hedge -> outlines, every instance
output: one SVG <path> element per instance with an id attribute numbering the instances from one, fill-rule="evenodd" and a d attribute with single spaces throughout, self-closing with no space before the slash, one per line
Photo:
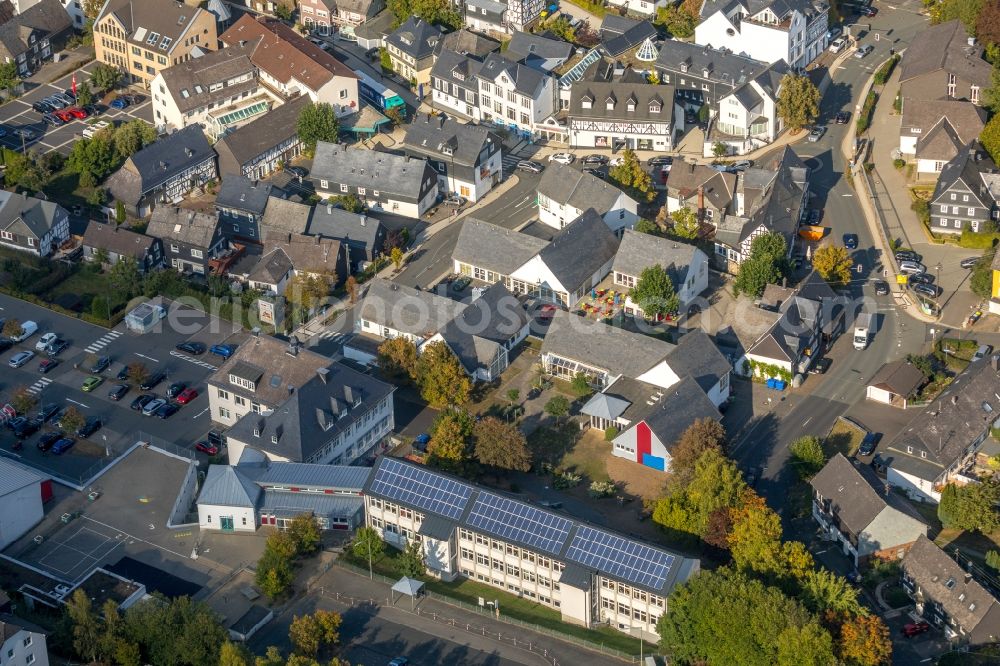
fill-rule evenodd
<path id="1" fill-rule="evenodd" d="M 877 71 L 874 76 L 874 81 L 875 85 L 884 85 L 892 73 L 896 65 L 900 61 L 900 56 L 896 54 L 882 65 Z"/>
<path id="2" fill-rule="evenodd" d="M 877 95 L 873 89 L 867 95 L 861 110 L 858 115 L 856 123 L 856 135 L 860 137 L 870 126 L 871 119 L 877 99 Z"/>
<path id="3" fill-rule="evenodd" d="M 958 243 L 960 247 L 974 249 L 991 249 L 1000 242 L 1000 232 L 974 232 L 970 230 L 964 230 L 961 235 Z"/>

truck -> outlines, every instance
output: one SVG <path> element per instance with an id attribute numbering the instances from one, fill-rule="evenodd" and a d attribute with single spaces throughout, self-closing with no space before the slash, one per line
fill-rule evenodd
<path id="1" fill-rule="evenodd" d="M 11 341 L 15 343 L 19 343 L 26 340 L 39 330 L 36 322 L 28 320 L 30 321 L 22 322 L 20 332 L 16 335 L 10 337 Z"/>
<path id="2" fill-rule="evenodd" d="M 148 302 L 138 306 L 128 313 L 125 318 L 125 322 L 126 326 L 130 331 L 141 334 L 148 332 L 161 320 L 166 317 L 167 311 L 163 306 Z"/>
<path id="3" fill-rule="evenodd" d="M 825 236 L 829 230 L 827 227 L 812 225 L 802 225 L 798 231 L 798 235 L 805 240 L 810 241 L 821 241 Z"/>
<path id="4" fill-rule="evenodd" d="M 858 315 L 855 324 L 853 343 L 856 350 L 863 350 L 868 346 L 871 336 L 872 330 L 872 324 L 873 318 L 871 313 L 863 312 Z"/>

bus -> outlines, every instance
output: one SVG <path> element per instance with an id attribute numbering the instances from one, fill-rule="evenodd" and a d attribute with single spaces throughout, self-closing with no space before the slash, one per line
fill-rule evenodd
<path id="1" fill-rule="evenodd" d="M 359 79 L 358 87 L 360 97 L 384 113 L 396 108 L 401 117 L 406 117 L 406 109 L 404 100 L 397 94 L 385 85 L 376 81 L 361 70 L 354 70 Z"/>

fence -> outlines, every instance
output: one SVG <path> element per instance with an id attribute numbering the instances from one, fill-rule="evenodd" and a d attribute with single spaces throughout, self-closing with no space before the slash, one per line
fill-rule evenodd
<path id="1" fill-rule="evenodd" d="M 482 616 L 562 641 L 630 663 L 640 663 L 642 657 L 627 654 L 619 650 L 548 628 L 507 616 L 494 616 L 493 612 L 448 596 L 424 590 L 422 596 L 477 615 Z M 489 637 L 497 636 L 496 640 L 509 643 L 516 647 L 530 651 L 552 661 L 553 665 L 558 663 L 554 657 L 550 657 L 547 649 L 514 636 L 505 636 L 485 627 L 481 627 L 465 620 L 456 620 L 437 613 L 427 612 L 417 608 L 413 613 L 424 617 L 428 617 L 467 631 Z M 370 574 L 367 570 L 353 565 L 338 558 L 335 563 L 340 567 L 367 578 Z M 372 578 L 391 587 L 398 581 L 374 572 Z M 363 600 L 377 608 L 379 602 L 372 600 Z M 354 599 L 338 593 L 336 599 L 342 599 Z M 400 610 L 407 610 L 400 606 L 394 606 Z"/>

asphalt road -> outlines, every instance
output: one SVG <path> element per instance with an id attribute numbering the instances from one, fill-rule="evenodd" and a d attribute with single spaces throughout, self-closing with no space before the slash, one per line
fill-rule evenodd
<path id="1" fill-rule="evenodd" d="M 853 189 L 844 179 L 846 164 L 839 149 L 845 132 L 854 132 L 857 97 L 870 74 L 889 54 L 889 48 L 903 49 L 916 32 L 926 24 L 925 19 L 916 13 L 917 3 L 909 1 L 895 11 L 883 11 L 871 21 L 873 32 L 878 31 L 881 39 L 874 41 L 871 34 L 861 36 L 860 43 L 873 45 L 876 51 L 863 60 L 850 58 L 833 74 L 835 79 L 822 100 L 820 122 L 828 124 L 828 132 L 816 143 L 798 143 L 794 149 L 812 168 L 809 188 L 814 194 L 813 207 L 824 207 L 823 224 L 831 227 L 834 240 L 838 242 L 843 233 L 853 233 L 859 236 L 859 248 L 852 256 L 863 267 L 848 289 L 857 304 L 849 314 L 847 329 L 828 354 L 835 361 L 826 375 L 809 377 L 803 389 L 805 395 L 785 398 L 789 403 L 780 418 L 764 417 L 735 444 L 734 456 L 744 470 L 763 470 L 757 488 L 776 510 L 783 511 L 789 488 L 795 481 L 794 471 L 785 465 L 789 457 L 788 445 L 802 435 L 825 435 L 836 419 L 865 397 L 865 383 L 882 365 L 922 346 L 926 327 L 898 310 L 890 297 L 875 297 L 871 281 L 882 276 L 872 238 Z M 874 338 L 866 350 L 856 352 L 852 347 L 853 315 L 862 308 L 861 297 L 865 297 L 864 309 L 879 312 L 879 324 Z M 851 111 L 851 122 L 845 125 L 833 124 L 834 115 L 841 110 Z M 776 393 L 773 400 L 783 399 Z"/>
<path id="2" fill-rule="evenodd" d="M 230 326 L 190 308 L 180 308 L 180 313 L 165 320 L 161 330 L 141 335 L 126 332 L 123 323 L 112 331 L 0 294 L 0 318 L 36 321 L 40 332 L 0 356 L 4 370 L 0 385 L 0 400 L 6 402 L 19 387 L 25 387 L 38 398 L 41 404 L 74 405 L 85 415 L 101 417 L 106 425 L 90 438 L 91 446 L 79 444 L 58 457 L 40 453 L 35 446 L 39 434 L 27 438 L 21 451 L 13 452 L 14 437 L 7 429 L 0 430 L 0 449 L 53 474 L 76 478 L 92 467 L 100 457 L 118 454 L 134 443 L 140 430 L 188 449 L 211 428 L 205 381 L 221 360 L 209 354 L 194 356 L 179 353 L 174 348 L 177 343 L 191 338 L 209 345 L 224 341 L 240 342 L 244 334 L 234 334 Z M 131 401 L 143 392 L 134 387 L 120 402 L 111 401 L 107 393 L 117 382 L 115 376 L 122 366 L 140 361 L 151 371 L 161 370 L 168 378 L 151 392 L 162 397 L 171 382 L 183 382 L 199 391 L 199 396 L 167 420 L 145 417 L 129 408 Z M 44 375 L 38 372 L 39 355 L 20 368 L 10 368 L 6 362 L 19 350 L 32 350 L 41 335 L 52 330 L 71 344 L 58 356 L 59 365 Z M 111 356 L 112 366 L 101 374 L 105 381 L 92 392 L 82 392 L 81 386 L 88 373 L 81 368 L 91 354 Z M 73 369 L 78 362 L 81 369 Z"/>

